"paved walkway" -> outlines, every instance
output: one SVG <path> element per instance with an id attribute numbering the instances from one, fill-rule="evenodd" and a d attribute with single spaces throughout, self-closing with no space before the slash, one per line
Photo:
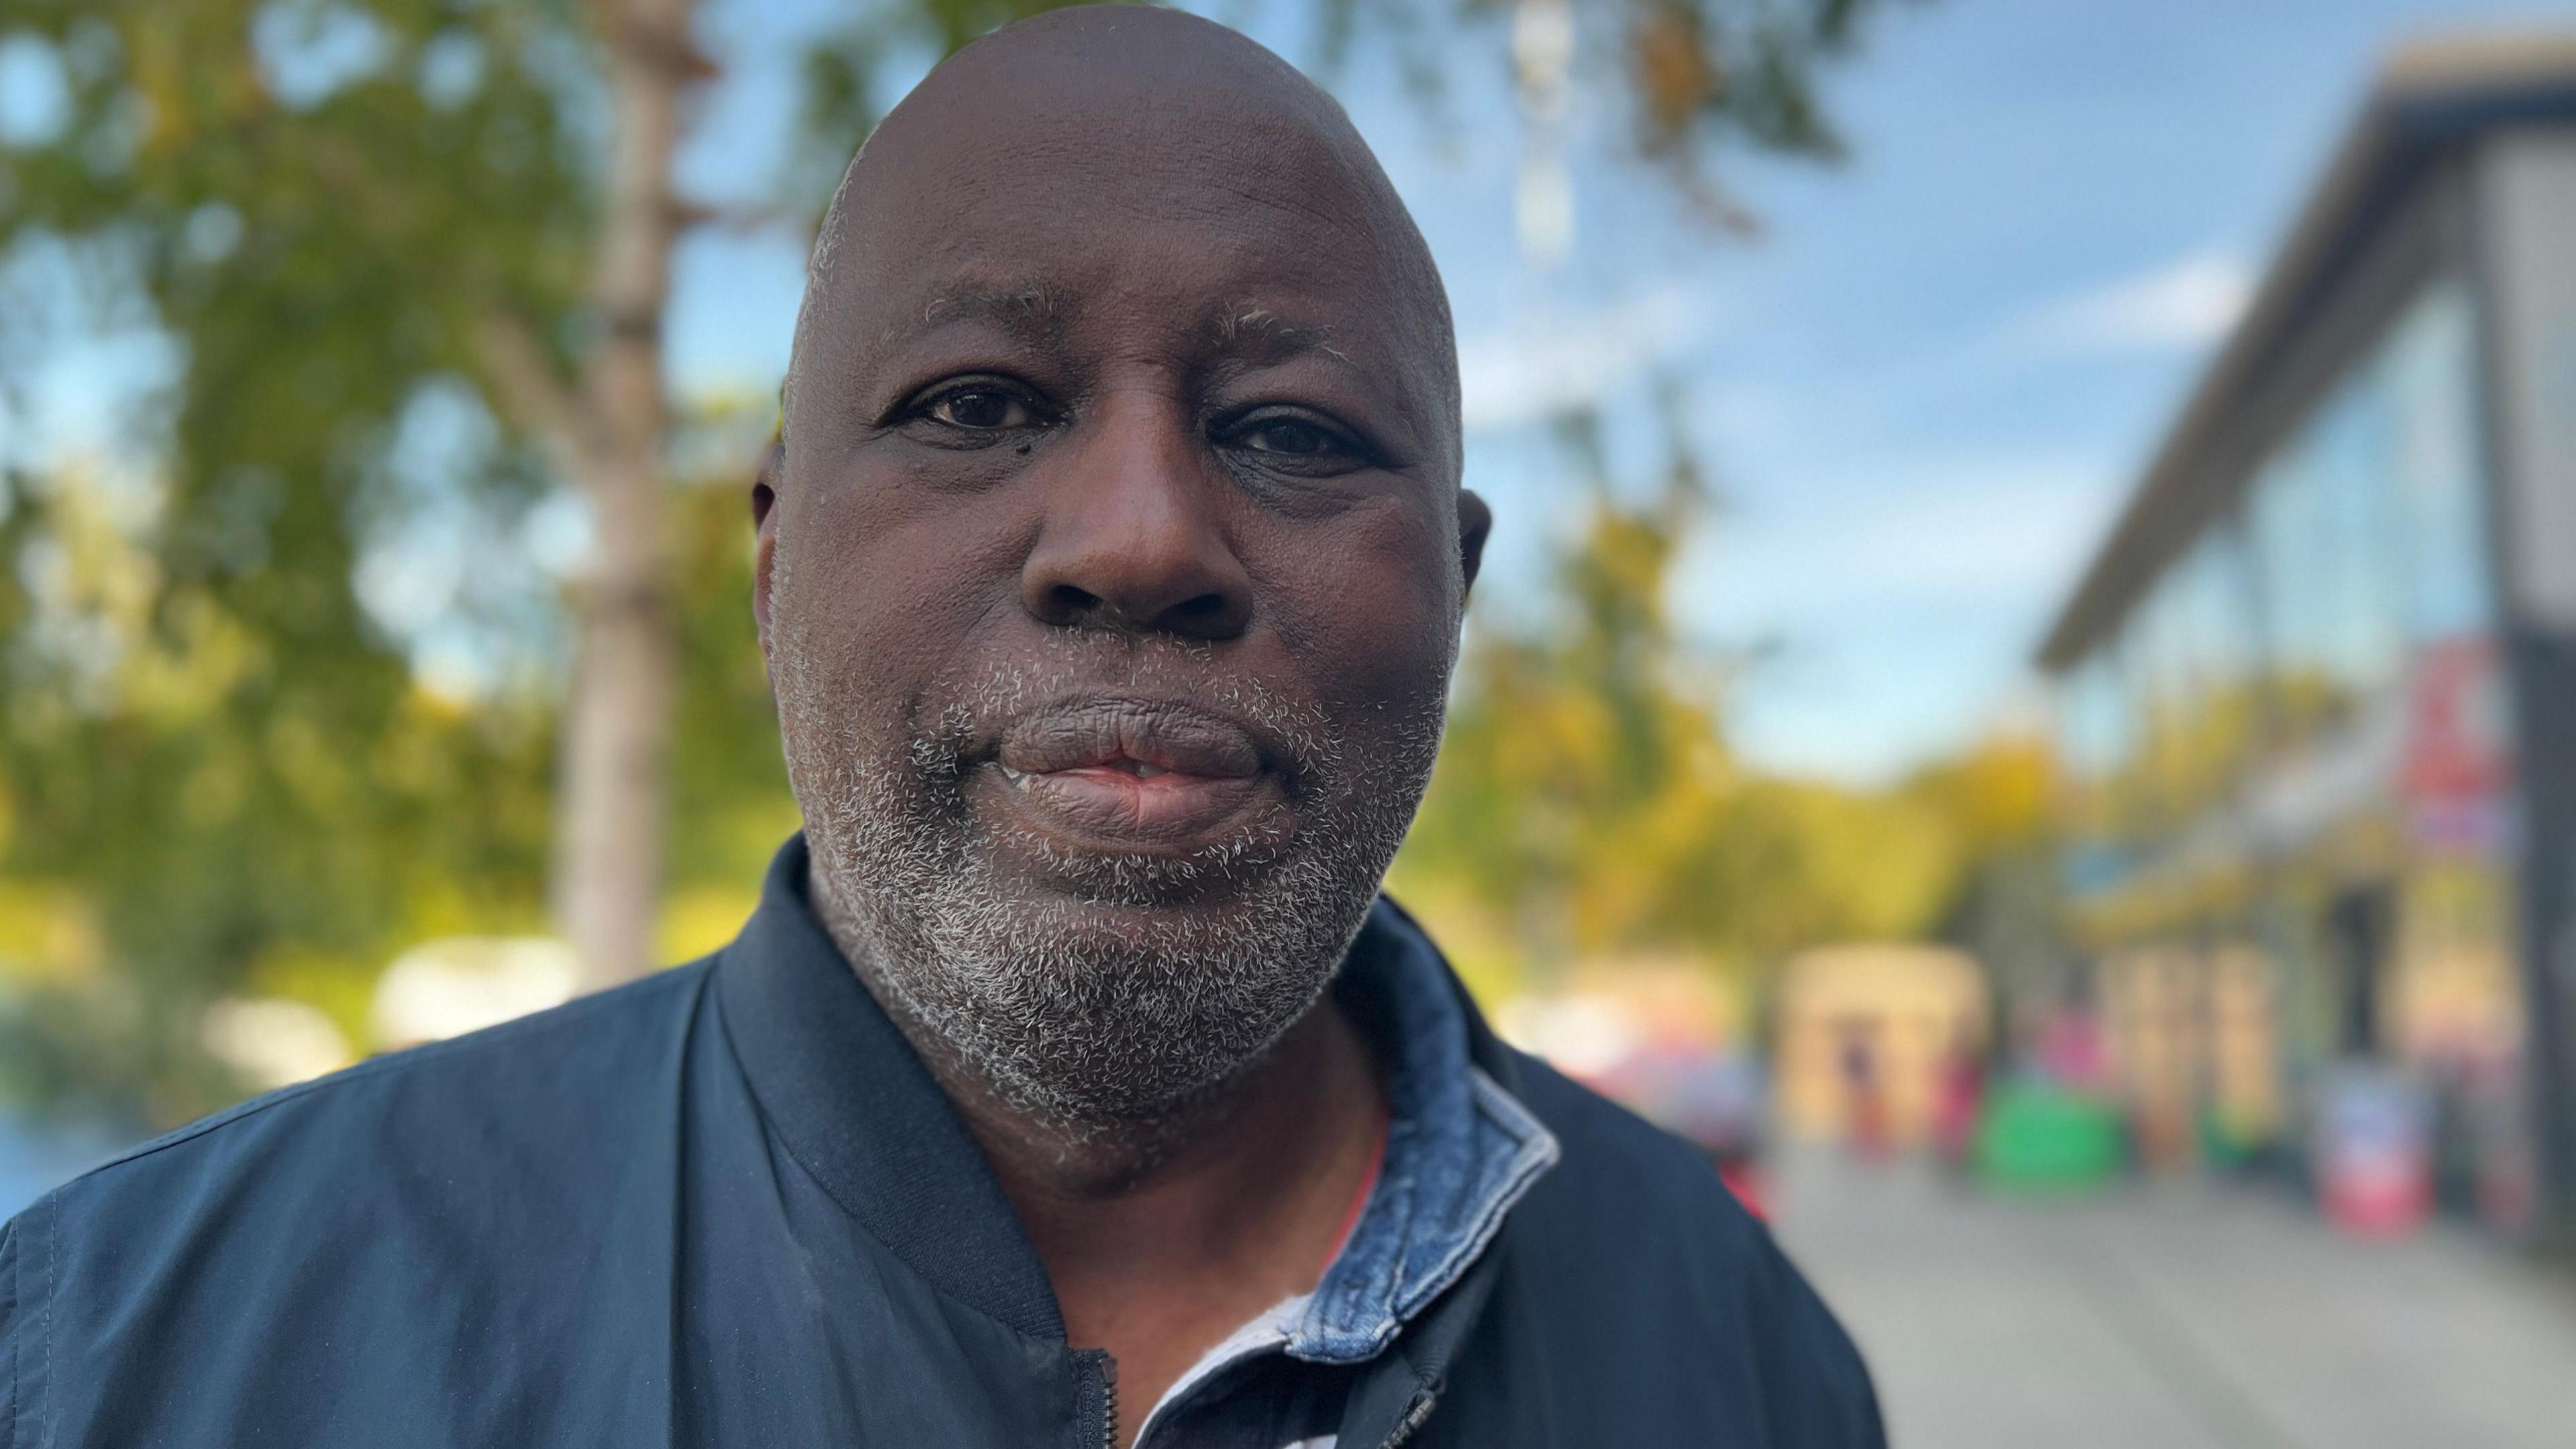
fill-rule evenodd
<path id="1" fill-rule="evenodd" d="M 2527 1449 L 2576 1447 L 2576 1280 L 2547 1274 L 2463 1235 L 2440 1231 L 2399 1245 L 2344 1241 L 2298 1207 L 2252 1192 L 2184 1186 L 2133 1187 L 2078 1202 L 1997 1202 L 1905 1166 L 1875 1170 L 1817 1152 L 1780 1163 L 1778 1233 L 1858 1339 L 1876 1377 L 1895 1449 Z"/>

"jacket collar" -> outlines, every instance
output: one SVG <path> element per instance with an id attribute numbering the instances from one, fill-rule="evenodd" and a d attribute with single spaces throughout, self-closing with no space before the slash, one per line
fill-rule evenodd
<path id="1" fill-rule="evenodd" d="M 807 900 L 807 846 L 799 833 L 774 858 L 756 911 L 738 939 L 724 951 L 717 972 L 724 1020 L 755 1096 L 781 1142 L 827 1193 L 894 1255 L 944 1293 L 1028 1335 L 1062 1342 L 1062 1317 L 1041 1261 L 965 1126 L 900 1032 L 826 935 Z"/>

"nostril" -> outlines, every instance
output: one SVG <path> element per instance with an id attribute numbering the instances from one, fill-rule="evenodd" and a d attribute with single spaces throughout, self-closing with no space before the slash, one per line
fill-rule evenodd
<path id="1" fill-rule="evenodd" d="M 1246 621 L 1245 601 L 1240 595 L 1219 591 L 1210 591 L 1186 599 L 1165 609 L 1156 620 L 1157 627 L 1197 639 L 1216 640 L 1230 638 L 1242 632 Z"/>
<path id="2" fill-rule="evenodd" d="M 1073 622 L 1090 617 L 1103 603 L 1098 596 L 1076 586 L 1068 584 L 1057 584 L 1047 589 L 1044 596 L 1046 616 L 1053 622 Z"/>

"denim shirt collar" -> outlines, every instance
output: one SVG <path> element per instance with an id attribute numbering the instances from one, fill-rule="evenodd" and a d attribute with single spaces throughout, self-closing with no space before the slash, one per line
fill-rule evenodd
<path id="1" fill-rule="evenodd" d="M 1448 968 L 1423 933 L 1400 911 L 1381 899 L 1364 924 L 1335 987 L 1341 1003 L 1376 1039 L 1388 1071 L 1389 1127 L 1378 1179 L 1345 1245 L 1313 1293 L 1284 1346 L 1291 1357 L 1325 1363 L 1363 1362 L 1384 1350 L 1411 1319 L 1466 1272 L 1487 1247 L 1510 1209 L 1560 1156 L 1554 1136 L 1471 1057 L 1469 1011 Z"/>

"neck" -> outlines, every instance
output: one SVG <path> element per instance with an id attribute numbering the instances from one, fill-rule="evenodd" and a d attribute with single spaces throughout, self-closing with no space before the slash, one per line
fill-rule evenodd
<path id="1" fill-rule="evenodd" d="M 1211 1227 L 1230 1237 L 1242 1232 L 1246 1203 L 1274 1199 L 1286 1185 L 1307 1180 L 1354 1139 L 1374 1145 L 1373 1125 L 1384 1112 L 1373 1059 L 1363 1039 L 1328 994 L 1263 1057 L 1216 1087 L 1149 1121 L 1069 1129 L 1016 1114 L 972 1081 L 943 1075 L 940 1081 L 1025 1218 L 1033 1212 L 1082 1220 L 1151 1202 L 1179 1212 L 1203 1207 Z"/>
<path id="2" fill-rule="evenodd" d="M 1367 1041 L 1328 993 L 1265 1054 L 1208 1091 L 1147 1122 L 1067 1127 L 1015 1110 L 874 978 L 866 942 L 816 889 L 818 912 L 864 984 L 902 1030 L 970 1131 L 1044 1264 L 1072 1346 L 1105 1348 L 1119 1365 L 1121 1392 L 1138 1406 L 1117 1426 L 1122 1444 L 1137 1431 L 1137 1418 L 1204 1352 L 1269 1306 L 1314 1289 L 1374 1168 L 1388 1106 Z"/>

